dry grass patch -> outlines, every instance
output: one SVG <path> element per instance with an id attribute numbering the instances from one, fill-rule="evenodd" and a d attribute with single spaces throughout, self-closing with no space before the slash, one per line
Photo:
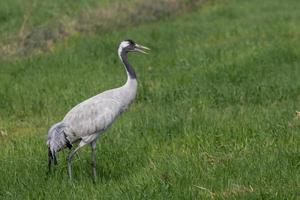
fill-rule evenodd
<path id="1" fill-rule="evenodd" d="M 55 19 L 40 26 L 30 28 L 28 24 L 34 14 L 32 10 L 35 4 L 24 14 L 23 21 L 18 33 L 6 34 L 10 36 L 1 43 L 0 54 L 3 59 L 19 55 L 30 55 L 34 53 L 38 53 L 49 52 L 54 48 L 54 44 L 65 39 L 67 37 L 76 34 L 95 34 L 112 31 L 120 28 L 158 20 L 164 17 L 175 15 L 197 8 L 209 0 L 156 0 L 152 1 L 138 0 L 128 3 L 121 2 L 113 3 L 103 7 L 84 9 L 75 15 L 75 17 L 63 16 L 56 16 Z"/>

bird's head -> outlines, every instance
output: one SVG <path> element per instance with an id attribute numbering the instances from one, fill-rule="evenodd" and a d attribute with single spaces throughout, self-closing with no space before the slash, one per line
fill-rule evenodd
<path id="1" fill-rule="evenodd" d="M 146 50 L 150 50 L 150 49 L 144 46 L 138 44 L 133 41 L 133 40 L 128 39 L 123 41 L 122 41 L 119 46 L 119 47 L 118 51 L 120 55 L 121 52 L 138 52 L 146 54 L 148 54 L 148 53 L 144 51 Z"/>

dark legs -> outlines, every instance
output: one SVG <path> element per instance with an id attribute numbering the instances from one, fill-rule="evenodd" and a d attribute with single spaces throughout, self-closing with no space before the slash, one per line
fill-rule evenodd
<path id="1" fill-rule="evenodd" d="M 96 140 L 95 140 L 91 143 L 92 151 L 92 175 L 93 181 L 95 184 L 96 180 Z M 67 158 L 68 166 L 68 174 L 71 181 L 72 179 L 72 160 L 77 151 L 87 143 L 81 142 L 80 142 L 77 148 L 72 152 L 70 154 Z"/>
<path id="2" fill-rule="evenodd" d="M 71 166 L 73 157 L 80 148 L 86 144 L 81 142 L 80 142 L 77 148 L 72 152 L 70 154 L 67 158 L 68 166 L 68 174 L 71 181 L 72 179 L 72 171 Z"/>
<path id="3" fill-rule="evenodd" d="M 93 182 L 96 183 L 96 140 L 95 140 L 91 143 L 92 151 L 92 174 Z"/>

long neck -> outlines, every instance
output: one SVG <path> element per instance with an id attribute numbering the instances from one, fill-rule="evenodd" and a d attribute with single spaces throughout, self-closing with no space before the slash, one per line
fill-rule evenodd
<path id="1" fill-rule="evenodd" d="M 127 54 L 123 49 L 119 49 L 118 53 L 121 60 L 124 65 L 125 69 L 127 73 L 128 79 L 134 79 L 138 78 L 136 76 L 136 74 L 134 70 L 128 61 Z"/>

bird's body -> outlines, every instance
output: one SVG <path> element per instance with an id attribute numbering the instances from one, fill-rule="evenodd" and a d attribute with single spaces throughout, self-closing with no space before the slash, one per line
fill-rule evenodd
<path id="1" fill-rule="evenodd" d="M 80 140 L 78 147 L 68 156 L 68 171 L 71 179 L 71 161 L 74 155 L 79 149 L 87 144 L 91 144 L 93 151 L 93 173 L 94 181 L 96 176 L 95 165 L 95 153 L 96 141 L 99 135 L 104 132 L 123 111 L 129 106 L 136 96 L 137 88 L 137 82 L 135 72 L 127 60 L 127 52 L 132 51 L 139 51 L 145 53 L 138 48 L 149 49 L 147 48 L 136 44 L 131 40 L 125 40 L 120 45 L 118 51 L 119 56 L 125 67 L 127 74 L 127 81 L 123 86 L 105 91 L 80 103 L 70 110 L 65 116 L 62 121 L 55 124 L 49 129 L 48 133 L 47 144 L 49 152 L 49 171 L 50 169 L 52 160 L 56 165 L 56 152 L 57 152 L 67 147 L 71 149 L 73 144 Z"/>
<path id="2" fill-rule="evenodd" d="M 137 86 L 137 81 L 134 79 L 128 79 L 124 86 L 106 91 L 90 98 L 77 105 L 68 112 L 62 121 L 54 126 L 61 125 L 61 130 L 63 130 L 67 140 L 72 144 L 79 140 L 83 143 L 89 144 L 100 134 L 106 130 L 112 123 L 129 105 L 134 99 L 136 94 Z"/>

